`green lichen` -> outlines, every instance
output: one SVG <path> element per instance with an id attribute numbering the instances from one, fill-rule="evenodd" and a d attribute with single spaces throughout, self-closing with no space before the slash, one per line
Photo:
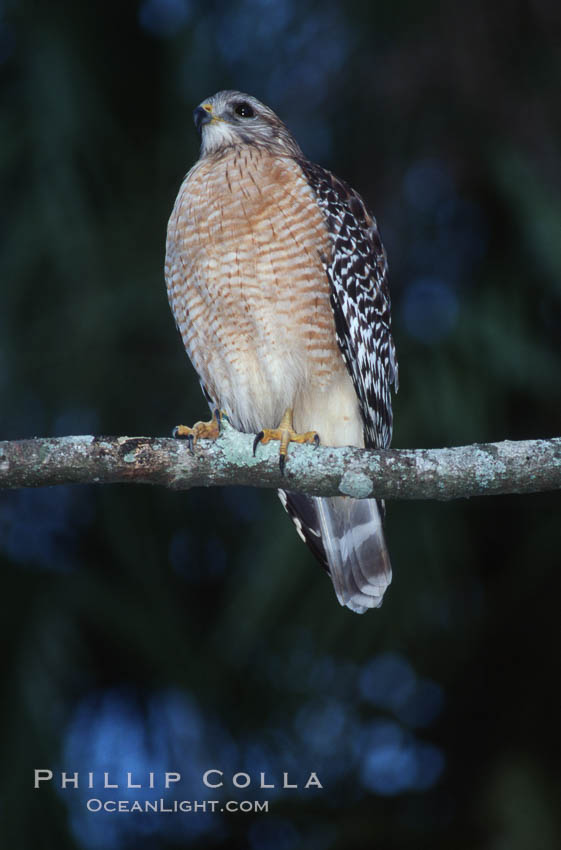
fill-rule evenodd
<path id="1" fill-rule="evenodd" d="M 373 484 L 371 479 L 362 471 L 349 468 L 344 474 L 339 485 L 339 489 L 341 493 L 358 499 L 367 498 L 373 493 Z"/>
<path id="2" fill-rule="evenodd" d="M 498 459 L 498 452 L 490 452 L 486 450 L 478 449 L 475 455 L 476 459 L 475 472 L 475 480 L 482 489 L 487 489 L 499 480 L 505 475 L 507 469 L 504 463 Z"/>
<path id="3" fill-rule="evenodd" d="M 225 460 L 230 464 L 237 467 L 242 467 L 255 466 L 270 449 L 268 445 L 258 447 L 255 458 L 251 451 L 251 437 L 236 430 L 222 418 L 221 423 L 221 433 L 217 444 L 223 452 Z"/>

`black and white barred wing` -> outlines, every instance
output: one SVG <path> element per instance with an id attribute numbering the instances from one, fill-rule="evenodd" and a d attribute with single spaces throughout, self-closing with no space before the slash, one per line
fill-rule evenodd
<path id="1" fill-rule="evenodd" d="M 387 262 L 374 219 L 369 215 L 361 198 L 350 187 L 327 171 L 306 161 L 300 164 L 324 214 L 332 246 L 331 256 L 324 258 L 325 270 L 331 285 L 331 301 L 338 344 L 353 382 L 362 417 L 365 446 L 370 447 L 386 447 L 391 443 L 392 428 L 391 383 L 397 390 L 398 377 L 396 356 L 390 328 L 390 299 L 387 281 Z M 379 606 L 392 577 L 391 565 L 382 528 L 383 505 L 374 499 L 356 500 L 346 497 L 320 498 L 280 491 L 279 495 L 299 534 L 331 577 L 339 602 L 357 613 Z"/>
<path id="2" fill-rule="evenodd" d="M 398 369 L 390 323 L 391 304 L 387 279 L 387 260 L 379 235 L 375 219 L 369 214 L 360 196 L 343 181 L 321 167 L 303 160 L 301 166 L 324 214 L 332 246 L 332 256 L 325 259 L 325 267 L 331 286 L 331 300 L 338 344 L 353 382 L 359 401 L 363 422 L 366 447 L 387 448 L 391 442 L 392 422 L 391 384 L 398 389 Z"/>

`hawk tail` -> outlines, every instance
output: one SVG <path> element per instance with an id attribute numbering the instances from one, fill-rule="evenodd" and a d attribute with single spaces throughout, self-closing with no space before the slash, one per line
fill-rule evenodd
<path id="1" fill-rule="evenodd" d="M 349 497 L 318 498 L 279 490 L 281 501 L 294 523 L 299 534 L 331 577 L 339 603 L 358 613 L 380 606 L 386 589 L 391 582 L 392 572 L 382 526 L 381 505 L 374 499 L 357 500 Z"/>

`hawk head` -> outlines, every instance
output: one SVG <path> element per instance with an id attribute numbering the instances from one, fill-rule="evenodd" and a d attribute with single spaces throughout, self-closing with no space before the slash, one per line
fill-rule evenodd
<path id="1" fill-rule="evenodd" d="M 286 127 L 274 112 L 254 97 L 237 91 L 226 90 L 217 93 L 201 102 L 193 112 L 195 125 L 202 138 L 201 157 L 222 151 L 225 147 L 238 146 L 244 144 L 256 144 L 294 156 L 303 156 L 300 148 Z"/>

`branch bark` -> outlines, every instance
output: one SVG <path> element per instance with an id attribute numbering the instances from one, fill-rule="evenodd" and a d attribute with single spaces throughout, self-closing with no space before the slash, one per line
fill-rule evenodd
<path id="1" fill-rule="evenodd" d="M 226 424 L 218 441 L 200 441 L 192 455 L 186 442 L 169 438 L 80 436 L 0 442 L 0 488 L 11 488 L 82 483 L 135 483 L 154 484 L 180 490 L 200 486 L 242 485 L 284 489 L 325 496 L 346 494 L 357 498 L 374 497 L 387 499 L 431 499 L 446 500 L 483 495 L 542 492 L 561 489 L 561 438 L 492 443 L 440 449 L 407 449 L 371 450 L 291 445 L 284 478 L 278 470 L 278 445 L 272 444 L 258 447 L 255 458 L 252 453 L 253 436 L 239 433 Z"/>

